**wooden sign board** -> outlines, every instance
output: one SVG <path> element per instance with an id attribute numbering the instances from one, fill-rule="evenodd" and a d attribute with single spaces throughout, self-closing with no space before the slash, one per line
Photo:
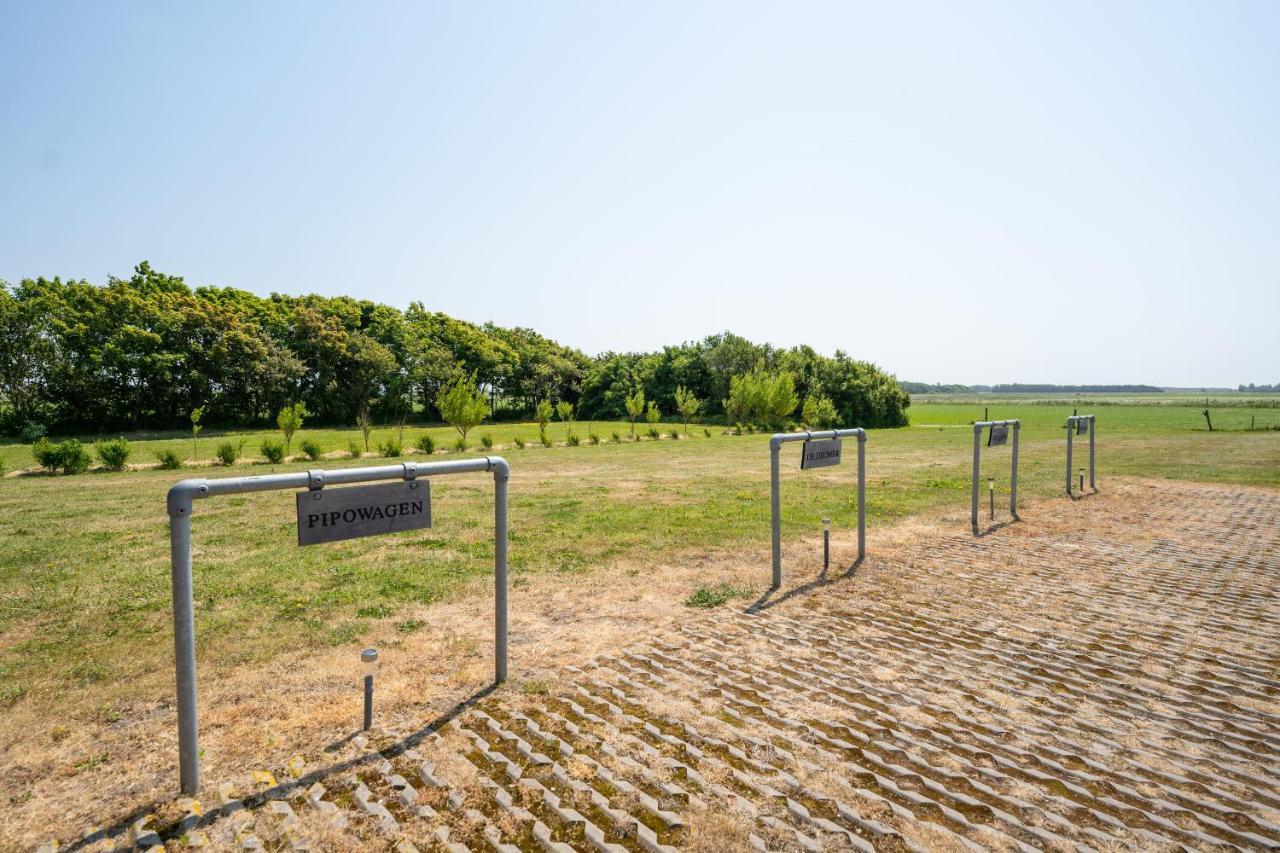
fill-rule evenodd
<path id="1" fill-rule="evenodd" d="M 413 480 L 344 488 L 329 488 L 296 493 L 298 542 L 300 546 L 431 527 L 430 485 L 428 480 Z"/>
<path id="2" fill-rule="evenodd" d="M 988 447 L 1001 446 L 1007 443 L 1009 428 L 1007 425 L 993 425 L 990 429 Z"/>
<path id="3" fill-rule="evenodd" d="M 842 440 L 838 438 L 830 439 L 809 439 L 804 441 L 801 463 L 801 470 L 822 467 L 835 466 L 841 464 Z"/>

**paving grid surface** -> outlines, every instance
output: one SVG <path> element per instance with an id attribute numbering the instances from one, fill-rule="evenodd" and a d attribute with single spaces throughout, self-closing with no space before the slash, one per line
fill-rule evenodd
<path id="1" fill-rule="evenodd" d="M 878 568 L 849 595 L 851 579 L 802 592 L 775 606 L 691 618 L 677 634 L 645 640 L 567 670 L 544 686 L 484 695 L 430 732 L 409 738 L 387 733 L 220 785 L 184 804 L 186 820 L 161 826 L 142 819 L 121 838 L 99 840 L 85 849 L 158 845 L 252 849 L 541 850 L 798 849 L 1280 849 L 1280 493 L 1182 487 L 1152 494 L 1140 517 L 1120 520 L 1135 536 L 1015 535 L 1017 525 L 978 539 L 957 534 L 927 543 L 912 558 Z"/>

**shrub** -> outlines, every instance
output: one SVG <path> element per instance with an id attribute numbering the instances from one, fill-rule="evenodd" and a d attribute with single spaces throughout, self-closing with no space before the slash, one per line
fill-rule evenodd
<path id="1" fill-rule="evenodd" d="M 362 456 L 363 450 L 360 443 L 354 439 L 350 439 L 348 445 L 348 452 L 351 458 L 359 458 Z"/>
<path id="2" fill-rule="evenodd" d="M 455 441 L 453 446 L 455 451 L 466 451 L 468 446 L 465 438 L 460 437 Z"/>
<path id="3" fill-rule="evenodd" d="M 594 445 L 598 445 L 600 442 L 600 438 L 598 434 L 591 432 L 588 437 L 590 444 Z"/>
<path id="4" fill-rule="evenodd" d="M 181 468 L 183 463 L 180 455 L 176 452 L 170 449 L 163 449 L 155 452 L 160 468 L 166 470 L 175 470 Z"/>
<path id="5" fill-rule="evenodd" d="M 82 473 L 91 465 L 91 457 L 79 440 L 69 439 L 57 444 L 52 443 L 46 437 L 41 437 L 33 446 L 33 454 L 41 466 L 52 473 L 60 472 L 68 475 Z"/>
<path id="6" fill-rule="evenodd" d="M 403 451 L 403 447 L 401 442 L 398 438 L 392 437 L 383 442 L 378 443 L 378 448 L 381 455 L 385 457 L 400 457 Z"/>
<path id="7" fill-rule="evenodd" d="M 575 434 L 570 434 L 567 440 L 569 446 L 579 446 L 580 442 L 580 437 Z"/>
<path id="8" fill-rule="evenodd" d="M 544 432 L 540 436 L 540 441 L 543 447 L 552 447 L 552 442 L 549 436 Z"/>
<path id="9" fill-rule="evenodd" d="M 526 443 L 524 439 L 518 436 L 514 437 L 514 445 L 519 449 L 525 449 Z"/>
<path id="10" fill-rule="evenodd" d="M 709 428 L 704 427 L 703 432 L 705 437 L 710 438 L 711 436 L 711 432 Z"/>
<path id="11" fill-rule="evenodd" d="M 262 442 L 260 449 L 262 454 L 270 464 L 277 464 L 283 462 L 285 455 L 285 444 L 279 440 L 268 438 Z M 238 454 L 236 449 L 228 442 L 219 446 L 218 456 L 225 466 L 233 464 Z"/>
<path id="12" fill-rule="evenodd" d="M 436 447 L 434 438 L 426 433 L 416 438 L 415 445 L 417 449 L 429 455 L 434 453 Z"/>
<path id="13" fill-rule="evenodd" d="M 314 461 L 320 459 L 323 453 L 321 446 L 315 440 L 307 439 L 300 442 L 300 448 L 307 458 Z"/>
<path id="14" fill-rule="evenodd" d="M 621 443 L 621 437 L 619 433 L 615 431 L 611 435 L 611 441 L 616 444 L 617 443 Z"/>
<path id="15" fill-rule="evenodd" d="M 219 444 L 217 456 L 219 462 L 224 465 L 234 465 L 244 451 L 244 439 L 242 438 L 238 445 L 231 442 L 224 442 Z"/>
<path id="16" fill-rule="evenodd" d="M 492 436 L 488 435 L 482 435 L 480 440 L 483 447 L 485 450 L 492 449 L 494 442 Z"/>
<path id="17" fill-rule="evenodd" d="M 461 377 L 452 385 L 441 388 L 436 397 L 436 405 L 443 418 L 459 432 L 464 450 L 468 432 L 483 421 L 490 411 L 484 395 L 477 389 L 474 378 Z"/>
<path id="18" fill-rule="evenodd" d="M 131 452 L 131 448 L 128 440 L 122 437 L 115 439 L 97 442 L 95 447 L 98 457 L 107 468 L 114 471 L 124 470 Z"/>
<path id="19" fill-rule="evenodd" d="M 554 409 L 549 399 L 543 399 L 537 403 L 535 410 L 535 416 L 538 423 L 540 440 L 544 447 L 550 444 L 546 433 L 547 427 L 552 417 Z"/>
<path id="20" fill-rule="evenodd" d="M 703 586 L 698 589 L 685 600 L 685 606 L 693 608 L 711 608 L 720 606 L 732 599 L 749 597 L 752 593 L 750 589 L 735 587 L 725 582 L 714 586 Z"/>
<path id="21" fill-rule="evenodd" d="M 649 427 L 648 434 L 651 438 L 656 440 L 660 438 L 661 434 L 659 430 L 655 427 Z"/>
<path id="22" fill-rule="evenodd" d="M 277 424 L 284 436 L 285 455 L 290 451 L 292 438 L 295 432 L 300 429 L 305 418 L 309 413 L 301 400 L 281 409 L 277 416 Z"/>
<path id="23" fill-rule="evenodd" d="M 669 434 L 672 440 L 676 440 L 680 438 L 680 434 L 679 430 L 672 429 Z"/>
<path id="24" fill-rule="evenodd" d="M 25 444 L 34 444 L 46 435 L 46 427 L 40 422 L 30 421 L 26 421 L 19 432 L 20 441 Z"/>

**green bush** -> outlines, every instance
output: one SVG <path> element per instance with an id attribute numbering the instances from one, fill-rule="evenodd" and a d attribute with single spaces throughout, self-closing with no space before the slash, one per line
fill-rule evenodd
<path id="1" fill-rule="evenodd" d="M 300 448 L 305 456 L 309 459 L 315 461 L 320 459 L 323 454 L 323 450 L 319 443 L 311 439 L 305 439 L 300 444 Z"/>
<path id="2" fill-rule="evenodd" d="M 655 427 L 650 427 L 648 430 L 648 434 L 651 438 L 656 440 L 660 438 L 661 434 L 659 430 Z"/>
<path id="3" fill-rule="evenodd" d="M 403 450 L 402 443 L 398 438 L 392 437 L 378 444 L 378 448 L 381 455 L 385 457 L 401 457 Z"/>
<path id="4" fill-rule="evenodd" d="M 518 436 L 514 437 L 514 443 L 517 449 L 525 449 L 526 443 L 524 439 Z"/>
<path id="5" fill-rule="evenodd" d="M 424 453 L 429 455 L 434 453 L 436 446 L 434 438 L 426 433 L 418 437 L 415 442 L 416 448 Z"/>
<path id="6" fill-rule="evenodd" d="M 597 445 L 600 443 L 600 439 L 599 435 L 593 432 L 589 434 L 588 439 L 591 445 Z"/>
<path id="7" fill-rule="evenodd" d="M 218 451 L 214 454 L 223 465 L 234 465 L 244 451 L 244 438 L 238 444 L 233 442 L 224 442 L 218 445 Z"/>
<path id="8" fill-rule="evenodd" d="M 615 431 L 611 435 L 611 441 L 616 444 L 621 442 L 621 437 L 619 433 Z"/>
<path id="9" fill-rule="evenodd" d="M 263 456 L 270 464 L 280 464 L 285 458 L 285 446 L 283 442 L 277 439 L 267 438 L 262 442 L 260 449 Z M 230 465 L 234 463 L 238 454 L 236 449 L 229 443 L 224 443 L 218 447 L 218 456 L 224 465 Z M 224 450 L 229 452 L 224 456 Z"/>
<path id="10" fill-rule="evenodd" d="M 354 439 L 351 439 L 348 444 L 348 452 L 351 458 L 361 458 L 363 451 L 361 444 Z"/>
<path id="11" fill-rule="evenodd" d="M 19 432 L 19 439 L 24 444 L 34 444 L 46 435 L 46 428 L 44 424 L 36 421 L 26 421 Z"/>
<path id="12" fill-rule="evenodd" d="M 569 446 L 579 446 L 580 442 L 580 437 L 575 434 L 570 434 L 567 440 Z"/>
<path id="13" fill-rule="evenodd" d="M 669 431 L 670 439 L 677 440 L 680 438 L 680 434 L 679 430 L 673 429 Z"/>
<path id="14" fill-rule="evenodd" d="M 453 447 L 455 451 L 466 451 L 468 446 L 465 438 L 460 437 L 454 442 Z"/>
<path id="15" fill-rule="evenodd" d="M 704 427 L 703 431 L 705 437 L 710 438 L 712 434 L 711 433 L 710 429 Z"/>
<path id="16" fill-rule="evenodd" d="M 68 475 L 82 473 L 87 470 L 91 463 L 91 457 L 78 439 L 69 439 L 57 444 L 52 443 L 46 437 L 42 437 L 32 446 L 33 454 L 41 466 L 52 473 L 60 472 Z"/>
<path id="17" fill-rule="evenodd" d="M 548 447 L 548 448 L 552 446 L 552 442 L 548 435 L 544 431 L 540 436 L 540 441 L 543 447 Z"/>
<path id="18" fill-rule="evenodd" d="M 182 467 L 183 461 L 180 455 L 175 451 L 171 449 L 162 449 L 155 452 L 155 455 L 159 463 L 159 467 L 164 470 L 175 470 Z"/>
<path id="19" fill-rule="evenodd" d="M 119 471 L 124 470 L 131 452 L 131 446 L 127 439 L 119 437 L 115 439 L 96 442 L 95 449 L 98 456 L 104 466 L 113 471 Z"/>
<path id="20" fill-rule="evenodd" d="M 492 449 L 494 442 L 492 436 L 485 434 L 487 435 L 482 435 L 480 440 L 483 448 L 487 450 Z"/>

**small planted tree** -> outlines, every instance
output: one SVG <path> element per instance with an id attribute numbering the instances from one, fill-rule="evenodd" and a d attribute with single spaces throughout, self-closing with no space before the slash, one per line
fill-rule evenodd
<path id="1" fill-rule="evenodd" d="M 287 457 L 290 450 L 292 438 L 295 432 L 301 428 L 304 420 L 308 413 L 302 400 L 281 409 L 277 417 L 277 424 L 284 436 L 284 452 Z"/>
<path id="2" fill-rule="evenodd" d="M 446 421 L 458 431 L 461 443 L 465 446 L 468 432 L 482 422 L 488 413 L 488 403 L 484 395 L 476 389 L 472 380 L 462 376 L 454 383 L 441 389 L 436 398 L 437 407 Z"/>
<path id="3" fill-rule="evenodd" d="M 566 426 L 566 440 L 572 439 L 572 434 L 574 405 L 567 401 L 561 400 L 556 405 L 556 412 L 559 418 Z"/>
<path id="4" fill-rule="evenodd" d="M 802 420 L 809 428 L 828 429 L 838 426 L 839 418 L 831 399 L 817 393 L 812 393 L 807 396 L 801 411 Z"/>
<path id="5" fill-rule="evenodd" d="M 119 437 L 115 439 L 97 442 L 95 448 L 99 458 L 105 467 L 113 471 L 121 471 L 125 469 L 131 452 L 131 446 L 127 439 Z"/>
<path id="6" fill-rule="evenodd" d="M 635 391 L 624 399 L 624 404 L 630 424 L 630 430 L 633 440 L 636 439 L 635 426 L 636 420 L 644 413 L 645 407 L 645 401 L 643 388 L 636 388 Z"/>
<path id="7" fill-rule="evenodd" d="M 541 442 L 544 447 L 549 447 L 551 443 L 547 433 L 547 428 L 551 420 L 553 412 L 553 407 L 549 399 L 544 399 L 538 402 L 535 411 L 535 416 L 539 426 L 539 433 Z"/>
<path id="8" fill-rule="evenodd" d="M 193 442 L 193 461 L 198 461 L 198 435 L 202 428 L 202 419 L 204 412 L 204 407 L 202 406 L 192 410 L 190 414 Z"/>
<path id="9" fill-rule="evenodd" d="M 368 404 L 363 404 L 360 409 L 357 418 L 357 424 L 360 428 L 362 432 L 365 453 L 370 452 L 370 437 L 373 427 L 369 411 Z"/>
<path id="10" fill-rule="evenodd" d="M 645 414 L 646 421 L 649 425 L 647 432 L 650 437 L 655 440 L 659 439 L 661 435 L 657 425 L 661 418 L 661 414 L 655 401 L 649 401 Z"/>
<path id="11" fill-rule="evenodd" d="M 693 393 L 682 385 L 677 387 L 675 394 L 676 407 L 683 421 L 685 434 L 689 435 L 689 422 L 698 412 L 702 402 L 696 398 Z"/>

